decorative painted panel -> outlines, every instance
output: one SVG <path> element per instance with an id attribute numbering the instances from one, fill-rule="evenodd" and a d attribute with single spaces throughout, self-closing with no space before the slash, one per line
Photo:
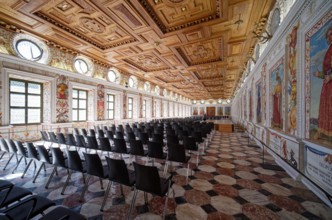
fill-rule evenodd
<path id="1" fill-rule="evenodd" d="M 253 119 L 253 102 L 252 98 L 253 100 L 252 94 L 253 96 L 252 92 L 252 88 L 249 92 L 249 121 L 252 121 Z"/>
<path id="2" fill-rule="evenodd" d="M 122 117 L 124 119 L 128 118 L 127 117 L 127 93 L 124 89 L 123 94 L 123 110 L 122 114 L 123 112 Z"/>
<path id="3" fill-rule="evenodd" d="M 62 75 L 61 75 L 56 78 L 56 89 L 57 87 L 56 96 L 56 122 L 58 123 L 62 123 L 69 122 L 69 106 L 68 95 L 69 81 L 67 77 Z"/>
<path id="4" fill-rule="evenodd" d="M 274 128 L 279 129 L 283 129 L 283 106 L 284 94 L 283 96 L 284 80 L 284 67 L 283 58 L 282 58 L 271 68 L 270 73 L 270 109 L 271 127 Z"/>
<path id="5" fill-rule="evenodd" d="M 267 64 L 265 62 L 262 67 L 261 76 L 262 74 L 262 123 L 265 124 L 266 122 L 266 101 L 267 103 L 266 96 L 266 68 Z"/>
<path id="6" fill-rule="evenodd" d="M 262 82 L 260 81 L 259 80 L 256 84 L 256 112 L 255 110 L 256 114 L 256 121 L 259 125 L 262 121 Z"/>
<path id="7" fill-rule="evenodd" d="M 305 54 L 306 56 L 305 62 L 306 72 L 306 137 L 326 145 L 332 146 L 332 64 L 332 11 L 330 11 L 307 32 L 305 36 L 306 40 Z"/>
<path id="8" fill-rule="evenodd" d="M 297 62 L 297 46 L 296 48 L 297 40 L 297 34 L 299 26 L 299 24 L 298 24 L 293 27 L 292 32 L 288 35 L 287 40 L 287 52 L 286 50 L 288 64 L 286 68 L 287 72 L 287 82 L 286 93 L 288 102 L 287 109 L 286 132 L 296 136 L 297 132 L 297 121 L 296 117 L 297 113 L 297 68 L 296 70 Z"/>
<path id="9" fill-rule="evenodd" d="M 105 90 L 104 85 L 100 84 L 98 84 L 97 87 L 97 120 L 104 120 L 105 110 Z"/>
<path id="10" fill-rule="evenodd" d="M 75 55 L 70 53 L 66 53 L 58 48 L 54 47 L 50 47 L 50 52 L 52 55 L 52 57 L 49 65 L 57 68 L 69 71 L 74 72 L 73 65 L 73 63 Z"/>
<path id="11" fill-rule="evenodd" d="M 43 123 L 51 123 L 51 83 L 49 82 L 47 82 L 43 84 Z"/>
<path id="12" fill-rule="evenodd" d="M 142 118 L 143 116 L 143 97 L 141 93 L 139 93 L 139 97 L 138 110 L 138 118 Z"/>

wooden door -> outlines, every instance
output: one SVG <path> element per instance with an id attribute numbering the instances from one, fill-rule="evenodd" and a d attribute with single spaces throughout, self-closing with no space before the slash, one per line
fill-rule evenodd
<path id="1" fill-rule="evenodd" d="M 207 115 L 208 117 L 215 116 L 215 107 L 207 107 Z"/>

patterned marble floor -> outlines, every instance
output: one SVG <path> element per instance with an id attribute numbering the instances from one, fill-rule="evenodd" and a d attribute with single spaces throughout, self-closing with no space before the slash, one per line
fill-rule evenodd
<path id="1" fill-rule="evenodd" d="M 167 219 L 192 220 L 206 219 L 210 220 L 219 219 L 299 219 L 332 219 L 332 209 L 327 206 L 301 183 L 293 180 L 286 172 L 269 170 L 261 167 L 261 149 L 247 147 L 247 138 L 242 138 L 240 133 L 226 134 L 216 133 L 211 143 L 202 157 L 198 167 L 195 166 L 195 160 L 193 156 L 191 166 L 193 170 L 187 186 L 185 180 L 186 170 L 180 166 L 173 166 L 174 173 L 173 182 L 174 195 L 171 192 L 167 210 Z M 61 170 L 51 183 L 48 191 L 44 187 L 52 168 L 48 168 L 46 173 L 42 171 L 36 182 L 32 183 L 33 176 L 35 172 L 32 165 L 24 179 L 19 178 L 25 168 L 22 164 L 14 174 L 10 174 L 16 163 L 12 162 L 4 172 L 1 168 L 0 178 L 10 180 L 20 186 L 26 187 L 33 192 L 53 200 L 59 205 L 63 205 L 84 215 L 90 220 L 105 219 L 124 219 L 131 202 L 133 192 L 129 187 L 124 187 L 125 198 L 121 198 L 119 186 L 114 186 L 108 198 L 104 213 L 99 211 L 104 193 L 97 178 L 92 181 L 85 196 L 85 203 L 80 203 L 79 198 L 83 184 L 81 174 L 74 174 L 64 196 L 60 194 L 66 177 L 66 170 Z M 161 219 L 165 199 L 148 195 L 149 205 L 145 207 L 143 193 L 139 192 L 131 219 Z M 272 158 L 269 154 L 266 158 L 269 163 L 274 163 Z M 104 180 L 103 184 L 106 189 L 109 180 Z M 0 167 L 2 168 L 5 162 L 1 160 Z M 163 166 L 157 163 L 158 166 Z"/>

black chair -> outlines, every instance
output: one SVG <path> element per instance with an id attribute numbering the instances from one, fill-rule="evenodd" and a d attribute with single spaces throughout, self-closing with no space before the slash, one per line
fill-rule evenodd
<path id="1" fill-rule="evenodd" d="M 21 141 L 15 141 L 16 146 L 17 148 L 18 156 L 20 156 L 20 158 L 16 166 L 13 171 L 14 172 L 18 167 L 22 159 L 24 159 L 26 165 L 27 165 L 27 161 L 26 159 L 28 155 L 27 154 L 27 150 L 23 145 Z"/>
<path id="2" fill-rule="evenodd" d="M 9 152 L 15 156 L 17 164 L 13 171 L 12 172 L 13 174 L 19 164 L 20 161 L 21 163 L 22 156 L 19 161 L 18 156 L 18 150 L 13 140 L 9 139 L 6 141 L 8 142 Z"/>
<path id="3" fill-rule="evenodd" d="M 116 138 L 119 139 L 124 139 L 124 136 L 122 131 L 116 131 L 115 135 L 116 133 Z"/>
<path id="4" fill-rule="evenodd" d="M 86 166 L 86 170 L 87 178 L 80 197 L 80 201 L 82 202 L 86 191 L 88 189 L 88 185 L 91 178 L 93 176 L 99 177 L 100 182 L 101 186 L 101 189 L 103 189 L 103 186 L 102 179 L 106 179 L 108 177 L 107 168 L 108 170 L 107 166 L 103 166 L 99 156 L 98 154 L 91 154 L 85 153 L 83 152 L 85 160 Z"/>
<path id="5" fill-rule="evenodd" d="M 98 149 L 99 151 L 99 148 L 97 140 L 95 136 L 87 136 L 87 148 L 92 149 L 97 151 Z"/>
<path id="6" fill-rule="evenodd" d="M 54 168 L 46 184 L 45 188 L 48 189 L 48 187 L 57 169 L 57 167 L 61 167 L 66 169 L 67 171 L 67 173 L 69 173 L 68 168 L 66 162 L 66 160 L 63 154 L 63 153 L 60 148 L 57 148 L 51 147 L 52 159 L 52 163 L 54 167 Z"/>
<path id="7" fill-rule="evenodd" d="M 89 135 L 92 136 L 96 136 L 95 130 L 93 129 L 89 129 Z"/>
<path id="8" fill-rule="evenodd" d="M 66 139 L 63 133 L 57 133 L 57 138 L 59 146 L 60 147 L 62 146 L 60 145 L 65 145 L 68 150 L 68 147 Z"/>
<path id="9" fill-rule="evenodd" d="M 128 170 L 124 160 L 119 160 L 107 157 L 106 156 L 106 160 L 108 165 L 108 175 L 109 181 L 104 197 L 101 208 L 102 212 L 106 202 L 106 200 L 109 194 L 109 192 L 113 183 L 115 182 L 120 184 L 121 194 L 124 198 L 123 188 L 122 185 L 125 185 L 131 187 L 135 184 L 135 173 L 134 171 L 130 171 Z"/>
<path id="10" fill-rule="evenodd" d="M 48 132 L 51 144 L 50 148 L 51 146 L 52 148 L 53 143 L 58 143 L 57 137 L 56 136 L 54 132 Z"/>
<path id="11" fill-rule="evenodd" d="M 168 134 L 166 139 L 167 141 L 167 145 L 174 144 L 179 144 L 179 140 L 178 136 L 174 135 L 176 134 L 172 135 L 174 134 L 169 134 L 169 136 Z"/>
<path id="12" fill-rule="evenodd" d="M 144 150 L 142 142 L 139 140 L 130 140 L 130 154 L 135 156 L 135 162 L 136 160 L 136 156 L 144 156 L 148 154 L 144 151 Z"/>
<path id="13" fill-rule="evenodd" d="M 152 135 L 152 142 L 158 142 L 162 144 L 163 145 L 164 144 L 163 139 L 163 134 L 155 133 Z"/>
<path id="14" fill-rule="evenodd" d="M 168 151 L 167 158 L 164 171 L 165 176 L 168 170 L 168 164 L 172 162 L 176 162 L 184 164 L 188 164 L 187 165 L 186 184 L 188 184 L 189 165 L 190 156 L 186 156 L 185 148 L 183 145 L 175 144 L 169 144 L 168 147 Z"/>
<path id="15" fill-rule="evenodd" d="M 86 172 L 84 168 L 83 167 L 82 161 L 77 151 L 75 150 L 67 150 L 66 152 L 67 156 L 68 166 L 68 175 L 62 190 L 61 193 L 63 196 L 72 174 L 71 170 L 72 171 L 82 172 L 83 183 L 85 183 L 85 177 L 84 173 Z"/>
<path id="16" fill-rule="evenodd" d="M 144 132 L 140 132 L 139 135 L 139 137 L 143 145 L 147 145 L 149 140 L 149 136 L 148 133 Z"/>
<path id="17" fill-rule="evenodd" d="M 105 136 L 105 134 L 103 130 L 99 129 L 100 130 L 97 130 L 98 137 L 101 138 L 101 137 L 104 138 Z"/>
<path id="18" fill-rule="evenodd" d="M 85 141 L 85 139 L 83 135 L 77 135 L 75 136 L 76 140 L 76 143 L 77 147 L 81 148 L 85 148 L 85 149 L 87 153 L 87 145 Z"/>
<path id="19" fill-rule="evenodd" d="M 32 142 L 31 144 L 30 142 L 28 143 L 27 144 L 28 155 L 27 158 L 30 159 L 30 160 L 27 165 L 21 177 L 22 178 L 24 178 L 24 176 L 26 173 L 32 162 L 34 162 L 35 170 L 36 168 L 36 161 L 39 161 L 38 155 L 37 151 L 35 147 Z"/>
<path id="20" fill-rule="evenodd" d="M 165 160 L 166 158 L 166 153 L 165 155 L 163 151 L 163 147 L 162 143 L 158 142 L 149 142 L 148 145 L 148 151 L 147 155 L 148 157 L 153 159 L 152 162 L 153 167 L 154 165 L 155 159 L 160 159 Z"/>
<path id="21" fill-rule="evenodd" d="M 88 219 L 84 216 L 69 209 L 64 207 L 59 206 L 54 209 L 40 218 L 39 220 L 85 220 Z"/>
<path id="22" fill-rule="evenodd" d="M 20 201 L 23 198 L 27 196 L 32 194 L 30 191 L 25 189 L 21 187 L 14 186 L 13 184 L 6 182 L 2 182 L 0 185 L 2 185 L 0 189 L 0 209 L 4 208 L 5 207 L 14 202 Z"/>
<path id="23" fill-rule="evenodd" d="M 153 194 L 161 197 L 166 196 L 165 205 L 164 203 L 163 219 L 165 218 L 166 214 L 168 199 L 169 190 L 172 186 L 171 175 L 166 179 L 160 177 L 157 168 L 153 166 L 147 166 L 143 165 L 133 162 L 135 171 L 135 175 L 136 179 L 135 189 L 132 201 L 127 218 L 128 220 L 130 217 L 132 208 L 134 207 L 138 191 L 140 190 L 144 192 Z"/>
<path id="24" fill-rule="evenodd" d="M 40 214 L 43 214 L 44 211 L 50 207 L 55 205 L 56 204 L 52 201 L 46 198 L 37 195 L 33 195 L 26 198 L 19 202 L 14 204 L 15 205 L 10 206 L 2 211 L 1 211 L 6 218 L 11 219 L 19 220 L 20 219 L 30 219 Z"/>
<path id="25" fill-rule="evenodd" d="M 82 134 L 85 139 L 88 135 L 87 132 L 85 128 L 82 128 L 81 131 L 81 136 Z"/>
<path id="26" fill-rule="evenodd" d="M 4 153 L 2 154 L 1 158 L 1 160 L 3 156 L 7 153 L 9 154 L 9 158 L 6 164 L 3 169 L 4 170 L 5 170 L 10 162 L 14 156 L 15 154 L 10 152 L 9 149 L 8 145 L 5 139 L 4 138 L 0 138 L 0 142 L 1 148 Z"/>
<path id="27" fill-rule="evenodd" d="M 130 142 L 130 140 L 135 140 L 136 138 L 134 133 L 132 132 L 127 132 L 126 135 L 126 142 Z"/>
<path id="28" fill-rule="evenodd" d="M 73 135 L 80 135 L 78 128 L 73 128 Z"/>
<path id="29" fill-rule="evenodd" d="M 43 145 L 44 144 L 47 142 L 51 142 L 48 135 L 46 131 L 40 131 L 42 138 L 42 140 L 44 141 Z"/>
<path id="30" fill-rule="evenodd" d="M 74 146 L 76 150 L 77 145 L 73 134 L 69 133 L 67 133 L 66 136 L 66 144 L 68 147 L 69 150 L 71 146 Z"/>
<path id="31" fill-rule="evenodd" d="M 196 151 L 197 156 L 196 161 L 196 166 L 198 166 L 200 154 L 199 156 L 199 149 L 197 145 L 194 137 L 183 136 L 183 144 L 186 150 L 189 150 L 189 153 L 191 153 L 191 151 Z"/>
<path id="32" fill-rule="evenodd" d="M 128 153 L 125 141 L 124 139 L 114 138 L 114 152 L 117 153 L 122 154 L 126 154 Z"/>
<path id="33" fill-rule="evenodd" d="M 113 151 L 111 146 L 110 141 L 107 137 L 100 137 L 99 140 L 100 145 L 100 149 L 103 151 L 106 151 L 109 157 L 110 152 L 112 152 Z"/>
<path id="34" fill-rule="evenodd" d="M 51 159 L 49 155 L 49 153 L 46 148 L 42 145 L 37 145 L 36 147 L 38 152 L 39 158 L 39 162 L 43 162 L 42 163 L 39 168 L 33 180 L 33 182 L 34 184 L 42 168 L 44 167 L 44 171 L 46 172 L 46 164 L 47 164 L 51 165 L 52 163 L 51 164 Z"/>

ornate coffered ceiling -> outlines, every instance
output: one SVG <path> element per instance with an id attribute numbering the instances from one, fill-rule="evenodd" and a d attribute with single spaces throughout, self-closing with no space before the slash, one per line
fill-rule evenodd
<path id="1" fill-rule="evenodd" d="M 0 19 L 48 41 L 68 48 L 119 69 L 122 73 L 132 74 L 144 81 L 149 81 L 161 87 L 180 94 L 191 99 L 226 99 L 232 96 L 237 82 L 241 77 L 244 63 L 248 60 L 248 55 L 257 41 L 252 33 L 256 24 L 263 18 L 268 16 L 270 10 L 276 1 L 274 0 L 131 0 L 13 0 L 0 0 Z"/>

